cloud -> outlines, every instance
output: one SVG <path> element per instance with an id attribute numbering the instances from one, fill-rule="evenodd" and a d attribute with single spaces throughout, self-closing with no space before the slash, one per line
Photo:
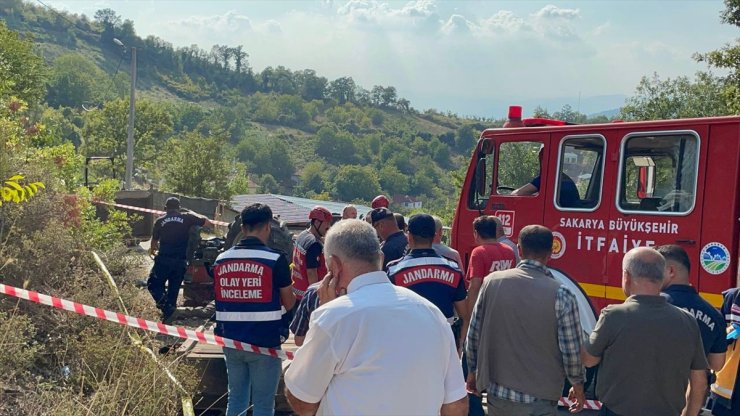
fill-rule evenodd
<path id="1" fill-rule="evenodd" d="M 449 35 L 468 34 L 476 30 L 477 26 L 472 22 L 466 19 L 463 15 L 453 14 L 444 24 L 440 29 L 443 34 Z"/>
<path id="2" fill-rule="evenodd" d="M 437 30 L 440 25 L 440 18 L 437 12 L 436 3 L 432 0 L 421 0 L 411 1 L 399 8 L 394 8 L 385 3 L 374 0 L 351 0 L 336 10 L 337 15 L 343 17 L 346 23 L 371 28 L 382 27 L 396 30 L 403 29 L 414 29 Z"/>
<path id="3" fill-rule="evenodd" d="M 580 13 L 579 9 L 568 9 L 560 8 L 554 5 L 547 5 L 533 15 L 539 19 L 560 19 L 571 20 L 576 19 L 580 17 Z"/>
<path id="4" fill-rule="evenodd" d="M 203 30 L 208 29 L 216 31 L 240 32 L 253 30 L 251 21 L 247 16 L 241 15 L 233 11 L 229 11 L 222 15 L 200 16 L 194 16 L 169 23 L 175 25 L 181 25 L 188 29 Z"/>
<path id="5" fill-rule="evenodd" d="M 499 10 L 497 13 L 490 17 L 482 20 L 480 24 L 481 28 L 494 33 L 507 33 L 509 34 L 521 31 L 527 31 L 531 30 L 531 26 L 522 18 L 517 16 L 511 11 L 503 10 Z"/>

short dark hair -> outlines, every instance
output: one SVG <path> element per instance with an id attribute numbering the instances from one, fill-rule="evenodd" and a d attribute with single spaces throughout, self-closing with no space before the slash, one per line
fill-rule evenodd
<path id="1" fill-rule="evenodd" d="M 397 225 L 400 230 L 406 230 L 406 224 L 405 219 L 403 215 L 399 213 L 393 213 L 394 217 L 396 221 Z"/>
<path id="2" fill-rule="evenodd" d="M 541 257 L 552 253 L 553 239 L 553 235 L 550 229 L 541 225 L 530 225 L 523 227 L 519 234 L 518 241 L 524 257 L 529 257 L 533 256 L 537 257 Z"/>
<path id="3" fill-rule="evenodd" d="M 259 203 L 255 203 L 244 208 L 241 213 L 242 224 L 246 229 L 248 231 L 252 231 L 267 224 L 272 220 L 273 216 L 271 208 L 267 205 Z"/>
<path id="4" fill-rule="evenodd" d="M 674 244 L 664 245 L 654 248 L 661 254 L 662 254 L 666 261 L 672 261 L 680 264 L 685 267 L 687 271 L 690 271 L 691 265 L 690 259 L 687 252 L 681 247 L 677 245 Z"/>
<path id="5" fill-rule="evenodd" d="M 473 223 L 474 230 L 478 233 L 481 238 L 486 239 L 496 239 L 496 223 L 492 216 L 488 215 L 484 215 L 476 218 Z"/>

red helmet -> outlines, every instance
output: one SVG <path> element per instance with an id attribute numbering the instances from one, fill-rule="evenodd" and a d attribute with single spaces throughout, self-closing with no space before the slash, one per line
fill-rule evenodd
<path id="1" fill-rule="evenodd" d="M 371 204 L 372 209 L 381 208 L 388 208 L 390 203 L 389 199 L 384 195 L 377 195 L 373 200 Z"/>
<path id="2" fill-rule="evenodd" d="M 309 220 L 318 220 L 323 222 L 327 222 L 332 223 L 333 219 L 331 212 L 326 208 L 322 206 L 316 206 L 309 212 Z"/>

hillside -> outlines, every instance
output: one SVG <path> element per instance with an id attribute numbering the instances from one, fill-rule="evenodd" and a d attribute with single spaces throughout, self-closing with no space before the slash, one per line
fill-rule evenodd
<path id="1" fill-rule="evenodd" d="M 130 57 L 113 39 L 137 48 L 137 112 L 135 162 L 138 179 L 169 190 L 187 193 L 200 192 L 206 196 L 227 198 L 232 193 L 245 191 L 244 169 L 262 191 L 288 193 L 299 196 L 366 201 L 378 193 L 407 194 L 421 199 L 428 208 L 451 209 L 457 187 L 449 173 L 463 167 L 480 130 L 493 124 L 491 120 L 469 120 L 431 110 L 420 113 L 391 86 L 374 86 L 369 90 L 357 85 L 351 77 L 329 80 L 309 69 L 294 71 L 278 65 L 256 72 L 249 66 L 248 53 L 242 46 L 215 45 L 208 50 L 197 47 L 175 48 L 168 41 L 151 36 L 143 39 L 135 34 L 134 23 L 107 9 L 98 11 L 93 19 L 14 0 L 0 2 L 0 16 L 10 29 L 32 37 L 37 51 L 49 65 L 45 106 L 40 121 L 50 127 L 56 126 L 62 141 L 72 141 L 81 154 L 115 156 L 118 175 L 124 165 L 125 149 L 117 138 L 125 137 Z M 192 176 L 178 179 L 169 164 L 179 163 L 172 155 L 189 144 L 191 148 L 222 160 L 223 169 L 215 168 L 229 180 Z M 207 137 L 219 151 L 203 148 Z M 192 170 L 195 160 L 178 168 Z M 210 186 L 199 186 L 193 181 L 208 181 Z"/>

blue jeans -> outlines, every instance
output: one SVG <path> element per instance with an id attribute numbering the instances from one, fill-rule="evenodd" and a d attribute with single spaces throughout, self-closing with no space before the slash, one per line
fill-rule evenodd
<path id="1" fill-rule="evenodd" d="M 281 360 L 275 357 L 227 348 L 223 348 L 228 378 L 228 400 L 226 416 L 246 416 L 251 397 L 253 416 L 273 416 L 275 409 L 275 398 L 281 373 Z"/>
<path id="2" fill-rule="evenodd" d="M 468 403 L 469 405 L 468 416 L 484 416 L 484 412 L 482 404 L 482 397 L 472 394 L 468 394 Z M 465 349 L 463 349 L 462 363 L 462 367 L 465 379 L 467 380 L 468 370 Z"/>

